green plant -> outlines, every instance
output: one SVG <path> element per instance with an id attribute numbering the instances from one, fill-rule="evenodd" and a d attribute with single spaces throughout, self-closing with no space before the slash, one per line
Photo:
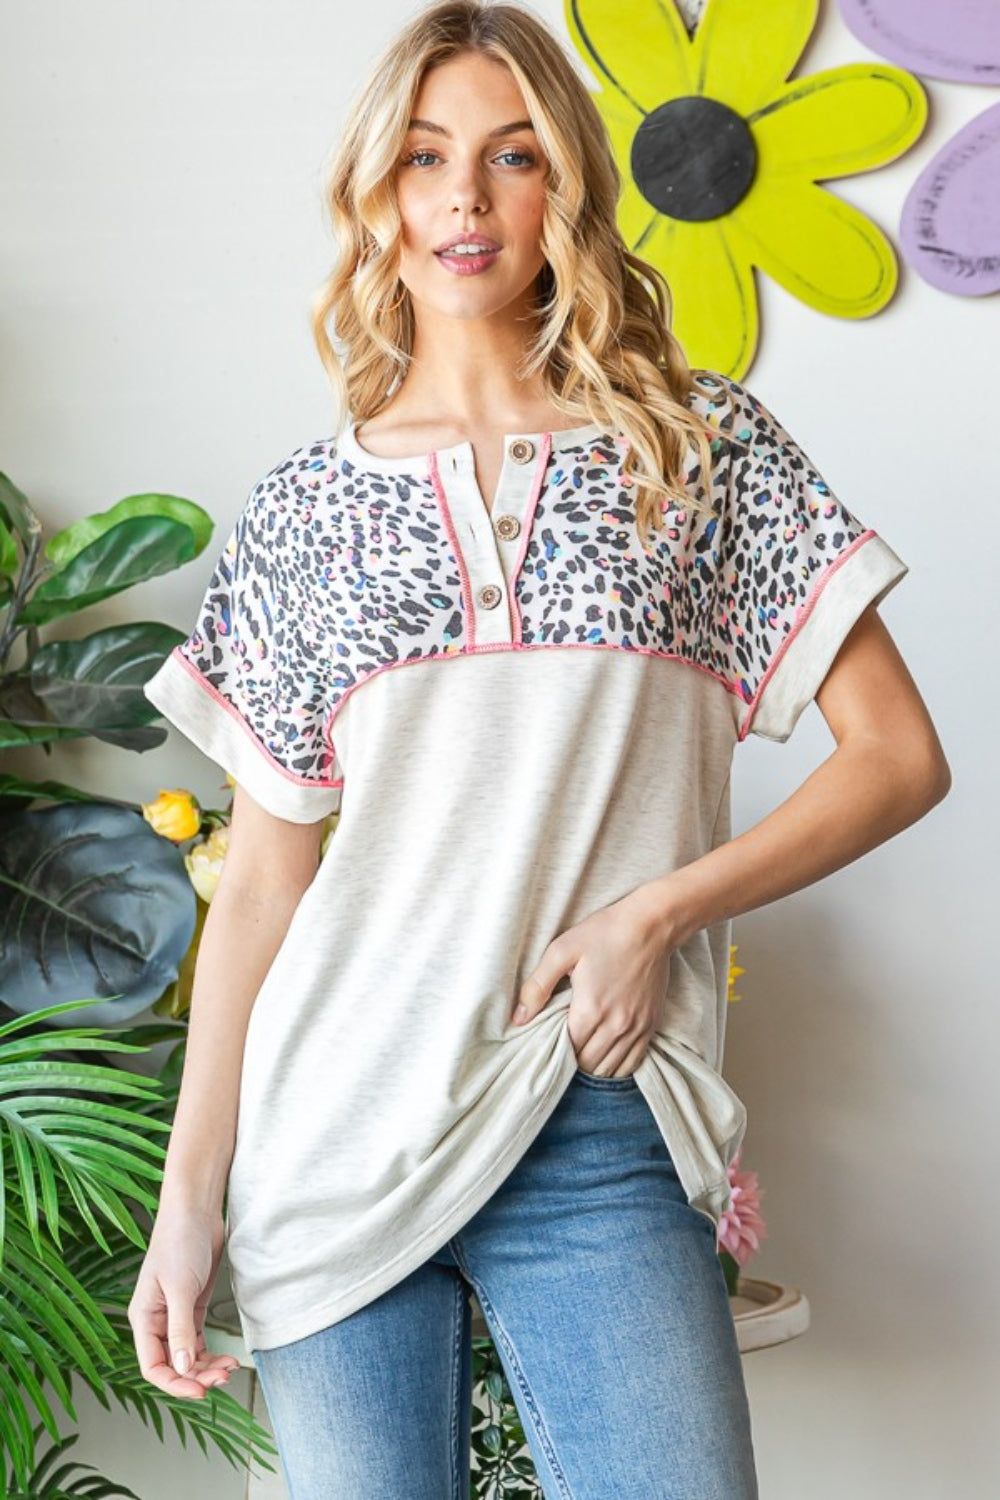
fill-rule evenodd
<path id="1" fill-rule="evenodd" d="M 60 1436 L 45 1384 L 75 1422 L 71 1380 L 81 1378 L 108 1410 L 110 1396 L 164 1436 L 163 1414 L 168 1413 L 183 1443 L 192 1434 L 204 1453 L 208 1438 L 237 1468 L 251 1457 L 273 1471 L 264 1454 L 277 1452 L 265 1431 L 228 1391 L 214 1388 L 200 1403 L 173 1397 L 146 1381 L 139 1370 L 127 1308 L 149 1238 L 142 1226 L 155 1211 L 165 1152 L 157 1137 L 171 1127 L 179 1075 L 178 1047 L 155 1078 L 119 1066 L 87 1061 L 88 1054 L 140 1053 L 156 1042 L 183 1038 L 185 1028 L 157 1022 L 110 1036 L 102 1028 L 43 1024 L 92 1001 L 79 1000 L 0 1023 L 0 1456 L 4 1495 L 56 1500 L 61 1494 L 130 1495 L 99 1476 L 67 1488 L 68 1468 L 53 1469 L 55 1448 L 39 1459 L 36 1446 L 44 1427 L 62 1451 L 69 1440 Z M 32 1427 L 30 1406 L 42 1419 Z"/>
<path id="2" fill-rule="evenodd" d="M 18 1013 L 94 993 L 103 1005 L 94 1020 L 111 1023 L 146 1008 L 172 980 L 194 930 L 195 905 L 179 855 L 146 824 L 137 805 L 81 790 L 57 780 L 32 781 L 9 773 L 0 775 L 0 889 L 5 897 L 0 928 L 0 995 Z M 151 620 L 109 626 L 76 640 L 40 641 L 40 629 L 199 555 L 212 537 L 213 523 L 205 509 L 188 500 L 165 494 L 136 494 L 64 528 L 43 542 L 43 525 L 22 491 L 0 472 L 0 751 L 39 745 L 49 755 L 53 742 L 90 736 L 138 752 L 162 743 L 168 733 L 141 687 L 184 633 Z"/>
<path id="3" fill-rule="evenodd" d="M 192 1433 L 204 1452 L 207 1438 L 235 1464 L 274 1450 L 265 1431 L 224 1391 L 214 1390 L 199 1404 L 172 1398 L 141 1377 L 126 1311 L 145 1251 L 164 1153 L 155 1135 L 169 1129 L 176 1104 L 177 1047 L 157 1080 L 115 1064 L 113 1056 L 185 1036 L 185 1029 L 160 1023 L 111 1036 L 97 1026 L 75 1027 L 68 1013 L 85 1004 L 95 1020 L 115 1023 L 146 1006 L 174 980 L 195 928 L 195 902 L 179 852 L 147 825 L 140 806 L 51 779 L 34 781 L 9 773 L 0 775 L 0 1234 L 0 1472 L 4 1496 L 51 1500 L 68 1494 L 131 1495 L 101 1476 L 72 1477 L 83 1465 L 60 1461 L 75 1435 L 60 1437 L 46 1385 L 73 1420 L 72 1379 L 83 1379 L 106 1408 L 111 1395 L 163 1436 L 166 1411 L 184 1443 Z M 173 495 L 133 495 L 56 533 L 43 545 L 42 523 L 22 492 L 0 473 L 0 751 L 92 736 L 127 749 L 146 750 L 167 737 L 141 687 L 184 633 L 153 620 L 107 627 L 78 640 L 40 641 L 41 628 L 199 555 L 211 538 L 214 523 L 202 507 Z M 45 1455 L 36 1452 L 43 1430 L 58 1441 Z"/>
<path id="4" fill-rule="evenodd" d="M 144 750 L 163 742 L 167 730 L 151 725 L 158 711 L 143 695 L 141 686 L 184 634 L 156 621 L 144 621 L 106 627 L 78 640 L 40 642 L 38 629 L 159 574 L 168 572 L 201 553 L 212 536 L 213 523 L 208 513 L 194 502 L 167 494 L 139 494 L 127 497 L 108 510 L 82 518 L 43 541 L 43 525 L 27 499 L 5 473 L 0 477 L 0 749 L 39 743 L 48 751 L 52 741 L 92 735 L 125 748 Z M 23 643 L 23 661 L 9 665 L 17 642 Z M 60 783 L 50 783 L 55 795 L 61 795 Z"/>
<path id="5" fill-rule="evenodd" d="M 491 1337 L 473 1337 L 473 1406 L 471 1439 L 474 1462 L 471 1478 L 470 1500 L 538 1500 L 542 1493 L 533 1463 L 526 1449 L 526 1438 L 499 1356 Z"/>

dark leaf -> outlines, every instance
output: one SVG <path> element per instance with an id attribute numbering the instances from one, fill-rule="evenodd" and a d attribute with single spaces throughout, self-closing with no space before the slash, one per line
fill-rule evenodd
<path id="1" fill-rule="evenodd" d="M 140 813 L 105 805 L 66 805 L 4 813 L 0 822 L 0 999 L 20 1015 L 83 996 L 110 997 L 90 1010 L 86 1019 L 98 1025 L 114 1025 L 150 1005 L 175 978 L 193 935 L 196 917 L 196 898 L 177 847 L 153 831 Z"/>
<path id="2" fill-rule="evenodd" d="M 96 731 L 103 729 L 124 729 L 146 724 L 159 717 L 159 710 L 143 695 L 142 686 L 158 668 L 172 648 L 185 639 L 183 632 L 157 622 L 140 622 L 103 628 L 79 640 L 51 642 L 40 648 L 31 664 L 31 686 L 57 722 Z"/>

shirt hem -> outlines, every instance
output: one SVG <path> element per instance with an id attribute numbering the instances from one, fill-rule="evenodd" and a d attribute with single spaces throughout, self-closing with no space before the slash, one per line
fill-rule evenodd
<path id="1" fill-rule="evenodd" d="M 849 632 L 869 605 L 879 606 L 894 587 L 905 578 L 910 568 L 875 530 L 868 530 L 859 537 L 848 551 L 829 564 L 817 580 L 791 634 L 782 643 L 744 715 L 738 736 L 741 742 L 751 733 L 782 743 L 789 738 L 807 704 L 814 699 Z"/>
<path id="2" fill-rule="evenodd" d="M 256 1319 L 242 1309 L 234 1282 L 233 1290 L 244 1343 L 252 1361 L 254 1348 L 264 1351 L 302 1339 L 349 1316 L 394 1286 L 436 1251 L 483 1206 L 518 1162 L 556 1108 L 577 1070 L 576 1055 L 567 1031 L 563 1032 L 566 1057 L 564 1070 L 503 1151 L 495 1158 L 492 1170 L 477 1179 L 475 1185 L 454 1204 L 448 1214 L 407 1244 L 406 1249 L 340 1295 L 319 1303 L 311 1303 L 307 1313 L 271 1322 Z M 691 1207 L 709 1219 L 718 1234 L 720 1219 L 731 1198 L 727 1162 L 741 1140 L 745 1126 L 745 1111 L 740 1111 L 719 1151 L 724 1173 L 706 1178 L 697 1154 L 688 1144 L 686 1127 L 663 1089 L 643 1086 L 655 1064 L 645 1057 L 634 1074 L 673 1160 Z"/>
<path id="3" fill-rule="evenodd" d="M 451 1212 L 408 1244 L 405 1250 L 343 1294 L 320 1304 L 312 1304 L 307 1314 L 270 1323 L 261 1322 L 244 1313 L 236 1300 L 245 1345 L 251 1357 L 255 1348 L 265 1350 L 298 1340 L 348 1316 L 394 1286 L 451 1237 L 488 1199 L 516 1164 L 556 1108 L 575 1072 L 575 1056 L 572 1064 L 496 1159 L 493 1170 L 479 1178 L 474 1186 L 454 1206 Z"/>

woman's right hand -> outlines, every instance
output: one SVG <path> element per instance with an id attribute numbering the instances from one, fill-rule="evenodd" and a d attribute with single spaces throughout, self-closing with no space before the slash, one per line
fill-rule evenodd
<path id="1" fill-rule="evenodd" d="M 239 1367 L 239 1360 L 231 1354 L 217 1354 L 207 1351 L 204 1335 L 204 1318 L 219 1266 L 224 1240 L 224 1225 L 221 1209 L 213 1213 L 161 1206 L 127 1311 L 133 1333 L 140 1370 L 146 1380 L 175 1396 L 203 1399 L 207 1389 L 227 1381 L 232 1370 Z M 190 1359 L 185 1367 L 181 1353 L 186 1350 Z"/>

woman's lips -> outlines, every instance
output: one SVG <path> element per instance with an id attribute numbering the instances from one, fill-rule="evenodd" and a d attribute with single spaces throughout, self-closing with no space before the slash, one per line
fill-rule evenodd
<path id="1" fill-rule="evenodd" d="M 496 250 L 475 254 L 464 254 L 454 255 L 447 252 L 435 252 L 436 258 L 451 271 L 460 275 L 473 275 L 481 272 L 493 264 L 500 252 Z"/>

